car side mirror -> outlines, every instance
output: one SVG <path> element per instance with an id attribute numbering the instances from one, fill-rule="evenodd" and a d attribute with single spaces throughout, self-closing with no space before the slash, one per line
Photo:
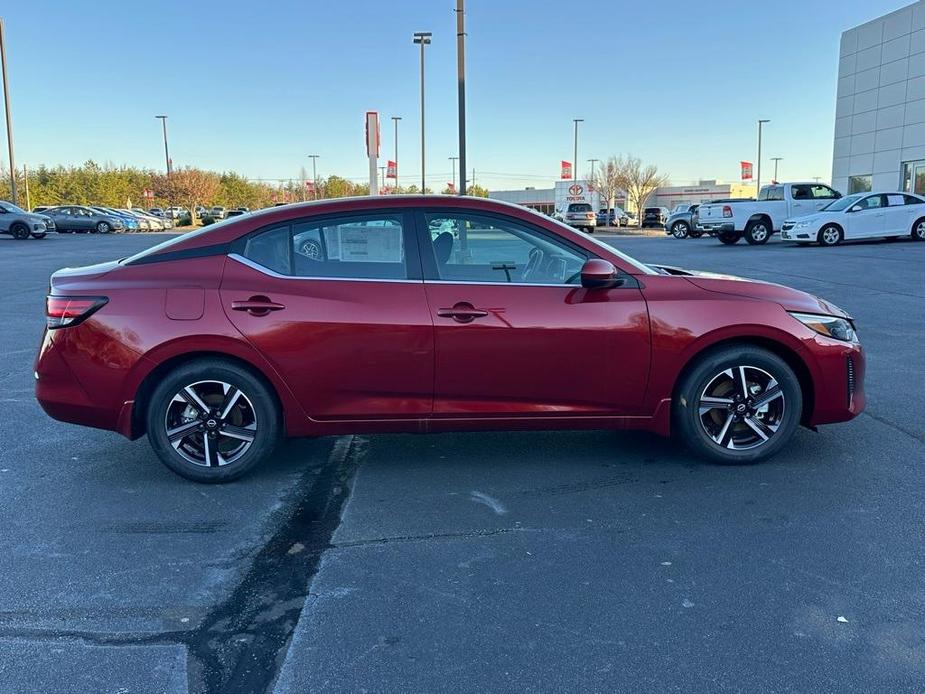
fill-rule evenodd
<path id="1" fill-rule="evenodd" d="M 849 212 L 857 212 L 861 211 L 862 207 L 858 204 L 859 205 L 855 205 L 850 208 Z"/>
<path id="2" fill-rule="evenodd" d="M 841 198 L 842 196 L 842 195 L 839 191 L 835 191 L 834 193 L 834 197 L 837 199 Z"/>
<path id="3" fill-rule="evenodd" d="M 608 261 L 597 258 L 587 259 L 581 269 L 581 286 L 588 289 L 599 289 L 615 287 L 619 285 L 621 281 L 617 278 L 617 270 L 615 266 Z"/>

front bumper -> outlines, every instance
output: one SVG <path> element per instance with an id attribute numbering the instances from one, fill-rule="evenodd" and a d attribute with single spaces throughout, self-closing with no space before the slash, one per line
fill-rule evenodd
<path id="1" fill-rule="evenodd" d="M 782 227 L 780 234 L 782 240 L 795 241 L 815 241 L 816 235 L 810 227 L 797 227 L 793 224 L 789 224 L 785 223 Z"/>
<path id="2" fill-rule="evenodd" d="M 866 370 L 866 360 L 864 351 L 860 343 L 847 343 L 819 336 L 807 343 L 808 362 L 813 373 L 814 395 L 812 411 L 807 419 L 809 424 L 814 425 L 842 422 L 852 419 L 862 412 L 866 404 L 864 382 Z"/>

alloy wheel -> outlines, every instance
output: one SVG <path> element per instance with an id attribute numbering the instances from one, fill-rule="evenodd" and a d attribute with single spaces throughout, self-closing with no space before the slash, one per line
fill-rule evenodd
<path id="1" fill-rule="evenodd" d="M 255 408 L 246 394 L 234 386 L 224 381 L 205 380 L 186 385 L 174 395 L 167 408 L 164 424 L 168 442 L 187 462 L 204 467 L 216 467 L 230 464 L 240 459 L 251 448 L 257 433 L 257 420 Z"/>
<path id="2" fill-rule="evenodd" d="M 838 243 L 840 236 L 838 229 L 834 227 L 830 226 L 823 229 L 821 236 L 822 240 L 825 245 L 835 245 Z"/>
<path id="3" fill-rule="evenodd" d="M 698 406 L 699 419 L 704 432 L 719 447 L 734 450 L 748 450 L 764 445 L 775 435 L 782 424 L 786 406 L 784 394 L 777 380 L 769 372 L 754 366 L 740 365 L 726 369 L 713 377 L 702 392 Z"/>
<path id="4" fill-rule="evenodd" d="M 917 238 L 921 240 L 925 240 L 925 221 L 923 221 L 918 223 L 915 229 L 914 233 Z"/>
<path id="5" fill-rule="evenodd" d="M 767 227 L 763 224 L 757 224 L 752 228 L 751 235 L 753 241 L 759 243 L 767 239 L 768 235 Z"/>

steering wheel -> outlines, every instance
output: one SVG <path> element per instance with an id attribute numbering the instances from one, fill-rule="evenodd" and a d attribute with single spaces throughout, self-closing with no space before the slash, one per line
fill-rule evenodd
<path id="1" fill-rule="evenodd" d="M 529 281 L 539 270 L 545 259 L 545 254 L 541 248 L 534 247 L 529 251 L 527 263 L 522 273 L 522 279 L 525 281 Z"/>

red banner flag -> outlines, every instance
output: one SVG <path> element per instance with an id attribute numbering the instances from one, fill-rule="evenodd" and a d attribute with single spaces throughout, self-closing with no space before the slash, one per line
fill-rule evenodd
<path id="1" fill-rule="evenodd" d="M 740 161 L 741 173 L 741 180 L 753 180 L 753 166 L 752 162 L 744 161 Z"/>
<path id="2" fill-rule="evenodd" d="M 397 162 L 388 159 L 387 164 L 385 178 L 397 179 Z"/>
<path id="3" fill-rule="evenodd" d="M 573 178 L 572 173 L 572 163 L 561 159 L 561 171 L 560 178 L 564 180 Z"/>

